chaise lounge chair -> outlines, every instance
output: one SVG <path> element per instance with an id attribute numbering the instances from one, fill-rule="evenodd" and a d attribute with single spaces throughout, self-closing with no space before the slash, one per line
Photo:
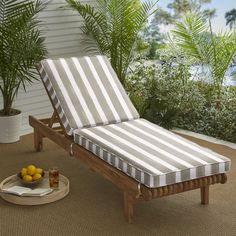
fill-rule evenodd
<path id="1" fill-rule="evenodd" d="M 69 154 L 77 157 L 89 168 L 99 173 L 120 188 L 124 194 L 124 211 L 128 222 L 132 223 L 133 213 L 133 205 L 140 201 L 145 201 L 169 195 L 199 188 L 201 192 L 201 204 L 209 204 L 209 186 L 216 183 L 225 183 L 227 179 L 225 172 L 230 169 L 230 160 L 227 158 L 202 147 L 156 125 L 140 118 L 106 57 L 101 55 L 92 57 L 87 57 L 51 60 L 52 59 L 43 60 L 37 68 L 50 99 L 54 108 L 54 112 L 51 118 L 38 120 L 30 115 L 29 122 L 34 129 L 35 150 L 41 151 L 44 137 L 49 138 L 69 152 Z M 60 126 L 55 126 L 56 122 Z"/>

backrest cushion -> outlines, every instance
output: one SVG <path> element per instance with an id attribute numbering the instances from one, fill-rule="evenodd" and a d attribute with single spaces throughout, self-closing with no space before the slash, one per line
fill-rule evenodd
<path id="1" fill-rule="evenodd" d="M 72 131 L 75 129 L 122 122 L 139 118 L 139 115 L 122 86 L 108 59 L 104 56 L 95 56 L 91 57 L 83 57 L 79 58 L 75 57 L 66 59 L 63 58 L 55 60 L 47 59 L 42 61 L 38 67 L 40 73 L 46 88 L 68 134 L 72 134 Z"/>

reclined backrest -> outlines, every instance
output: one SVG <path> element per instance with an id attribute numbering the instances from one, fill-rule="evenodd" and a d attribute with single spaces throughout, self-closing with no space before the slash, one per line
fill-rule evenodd
<path id="1" fill-rule="evenodd" d="M 63 58 L 54 60 L 48 59 L 42 61 L 37 68 L 45 85 L 52 102 L 58 113 L 66 131 L 70 136 L 75 129 L 122 122 L 139 118 L 138 112 L 137 112 L 121 84 L 115 72 L 110 64 L 108 59 L 104 56 L 94 56 L 92 57 L 84 57 L 78 58 L 76 57 L 64 59 Z"/>

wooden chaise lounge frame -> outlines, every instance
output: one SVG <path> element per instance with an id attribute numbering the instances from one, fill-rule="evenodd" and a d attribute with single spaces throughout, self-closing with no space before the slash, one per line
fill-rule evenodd
<path id="1" fill-rule="evenodd" d="M 67 135 L 55 110 L 51 118 L 39 120 L 31 116 L 29 118 L 29 123 L 34 129 L 34 146 L 36 151 L 41 151 L 43 147 L 43 138 L 46 137 L 53 141 L 74 156 L 80 159 L 80 161 L 90 169 L 100 174 L 105 178 L 109 180 L 122 190 L 124 198 L 124 212 L 128 222 L 132 224 L 133 214 L 133 205 L 138 202 L 143 201 L 148 201 L 152 199 L 170 195 L 173 194 L 183 192 L 200 188 L 201 196 L 201 204 L 209 204 L 209 186 L 213 184 L 219 183 L 223 184 L 227 182 L 227 177 L 225 173 L 204 177 L 179 183 L 172 184 L 167 186 L 155 188 L 149 188 L 115 168 L 105 162 L 89 151 L 88 151 L 81 146 L 73 142 L 73 137 Z M 54 127 L 54 123 L 59 123 L 59 126 Z"/>
<path id="2" fill-rule="evenodd" d="M 124 213 L 128 223 L 132 223 L 133 217 L 133 207 L 136 202 L 148 201 L 153 199 L 200 188 L 201 198 L 201 204 L 209 204 L 209 186 L 213 184 L 219 183 L 223 184 L 227 182 L 227 177 L 225 173 L 222 173 L 196 179 L 155 188 L 150 188 L 140 183 L 122 172 L 116 168 L 108 164 L 89 151 L 78 144 L 74 143 L 73 136 L 68 136 L 58 115 L 50 96 L 48 96 L 54 109 L 54 112 L 51 118 L 39 120 L 29 115 L 29 124 L 34 128 L 34 146 L 36 151 L 40 152 L 43 148 L 43 138 L 48 138 L 69 152 L 69 155 L 79 158 L 82 163 L 90 169 L 100 174 L 105 178 L 109 180 L 123 191 L 124 205 Z"/>

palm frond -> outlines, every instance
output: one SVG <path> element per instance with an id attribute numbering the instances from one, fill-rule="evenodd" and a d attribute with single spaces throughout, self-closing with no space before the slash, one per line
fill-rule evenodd
<path id="1" fill-rule="evenodd" d="M 7 114 L 12 105 L 13 100 L 17 95 L 19 87 L 22 86 L 25 90 L 26 83 L 30 83 L 36 78 L 35 73 L 33 70 L 35 66 L 46 54 L 46 49 L 44 45 L 44 39 L 40 35 L 38 28 L 40 22 L 37 19 L 37 14 L 45 7 L 45 3 L 39 0 L 34 1 L 26 0 L 2 0 L 0 7 L 0 78 L 1 82 L 2 80 L 1 90 L 4 102 L 4 112 Z"/>
<path id="2" fill-rule="evenodd" d="M 132 58 L 134 46 L 138 38 L 138 34 L 146 22 L 150 14 L 155 11 L 156 2 L 154 3 L 150 1 L 142 3 L 138 0 L 96 0 L 96 7 L 88 4 L 84 4 L 79 1 L 73 0 L 66 0 L 70 7 L 78 11 L 84 20 L 84 24 L 81 28 L 83 32 L 92 36 L 100 52 L 106 55 L 111 59 L 111 63 L 122 83 L 124 82 L 126 72 Z M 89 51 L 93 51 L 90 48 Z"/>
<path id="3" fill-rule="evenodd" d="M 194 15 L 190 13 L 189 12 L 183 22 L 178 22 L 175 24 L 175 28 L 172 32 L 176 40 L 178 46 L 182 48 L 191 56 L 198 59 L 200 61 L 204 61 L 205 59 L 203 55 L 203 51 L 205 51 L 205 47 L 204 50 L 201 45 L 209 46 L 207 44 L 207 40 L 204 34 L 209 28 L 208 26 L 202 18 L 202 16 L 198 15 Z"/>
<path id="4" fill-rule="evenodd" d="M 215 55 L 214 62 L 213 60 L 211 61 L 212 69 L 215 78 L 216 78 L 220 85 L 222 85 L 227 71 L 232 62 L 234 57 L 236 54 L 236 35 L 229 33 L 225 33 L 223 34 L 218 34 L 215 45 L 214 45 L 216 57 Z"/>
<path id="5" fill-rule="evenodd" d="M 236 34 L 231 32 L 219 33 L 216 35 L 213 33 L 210 20 L 209 19 L 209 24 L 203 20 L 202 16 L 191 14 L 185 18 L 183 22 L 177 23 L 175 29 L 172 31 L 174 35 L 177 46 L 185 51 L 186 54 L 198 60 L 199 63 L 204 64 L 210 67 L 211 74 L 214 81 L 215 91 L 219 99 L 221 92 L 221 88 L 224 81 L 225 75 L 234 58 L 236 54 Z"/>

